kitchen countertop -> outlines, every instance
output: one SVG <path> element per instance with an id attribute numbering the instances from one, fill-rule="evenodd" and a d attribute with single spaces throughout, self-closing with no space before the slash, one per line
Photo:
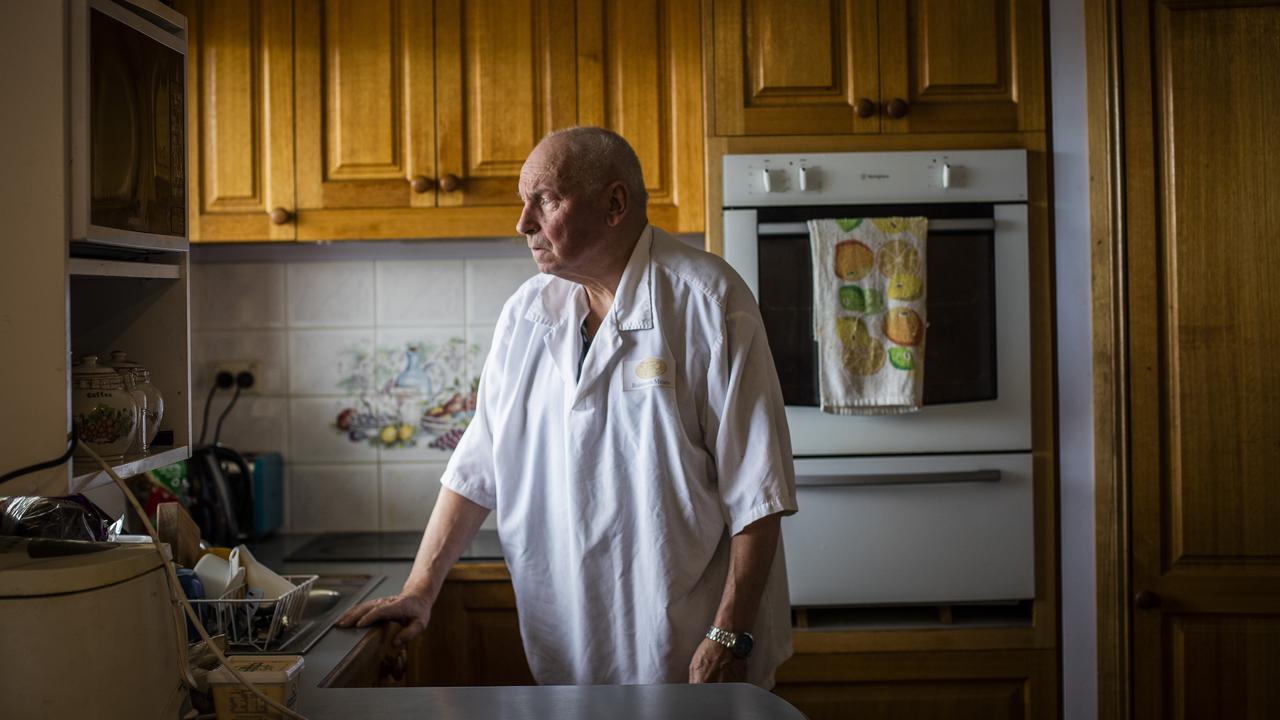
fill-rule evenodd
<path id="1" fill-rule="evenodd" d="M 325 688 L 317 686 L 370 629 L 345 629 L 333 627 L 306 653 L 298 710 L 312 720 L 331 718 L 399 718 L 438 717 L 484 719 L 569 720 L 606 717 L 615 720 L 662 718 L 666 720 L 804 720 L 804 715 L 780 698 L 756 686 L 742 683 L 698 685 L 458 687 L 389 688 Z M 283 574 L 370 574 L 386 576 L 365 599 L 391 595 L 399 591 L 408 575 L 412 563 L 401 561 L 322 562 L 284 562 L 284 557 L 316 536 L 289 534 L 251 545 L 255 558 Z M 488 560 L 466 560 L 464 555 L 451 573 L 451 577 L 483 579 L 506 578 L 505 564 Z"/>

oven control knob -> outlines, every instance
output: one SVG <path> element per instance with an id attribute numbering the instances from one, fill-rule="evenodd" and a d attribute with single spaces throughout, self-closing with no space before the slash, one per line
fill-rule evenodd
<path id="1" fill-rule="evenodd" d="M 799 166 L 797 170 L 797 179 L 798 189 L 803 192 L 809 190 L 809 168 L 805 166 Z"/>
<path id="2" fill-rule="evenodd" d="M 767 168 L 761 169 L 761 182 L 764 193 L 769 193 L 773 192 L 772 172 Z"/>
<path id="3" fill-rule="evenodd" d="M 948 189 L 951 187 L 952 177 L 952 166 L 948 163 L 944 162 L 941 167 L 940 177 L 941 187 L 943 189 Z"/>

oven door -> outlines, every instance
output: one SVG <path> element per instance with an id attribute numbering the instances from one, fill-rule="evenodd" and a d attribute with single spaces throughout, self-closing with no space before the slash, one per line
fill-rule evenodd
<path id="1" fill-rule="evenodd" d="M 725 257 L 756 294 L 785 396 L 794 452 L 797 456 L 913 454 L 988 451 L 1029 451 L 1031 446 L 1029 287 L 1027 210 L 1024 204 L 940 205 L 734 209 L 725 211 Z M 883 416 L 842 416 L 823 414 L 817 407 L 817 354 L 812 334 L 812 271 L 806 220 L 829 217 L 870 217 L 887 215 L 923 215 L 930 218 L 927 260 L 928 329 L 926 338 L 924 408 L 918 413 Z"/>

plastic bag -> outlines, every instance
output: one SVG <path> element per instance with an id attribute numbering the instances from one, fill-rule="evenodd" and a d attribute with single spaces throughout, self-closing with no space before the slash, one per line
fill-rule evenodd
<path id="1" fill-rule="evenodd" d="M 113 533 L 113 527 L 118 526 L 124 518 L 114 521 L 99 507 L 82 494 L 62 497 L 18 496 L 0 498 L 0 534 L 27 537 L 95 541 L 107 541 Z"/>

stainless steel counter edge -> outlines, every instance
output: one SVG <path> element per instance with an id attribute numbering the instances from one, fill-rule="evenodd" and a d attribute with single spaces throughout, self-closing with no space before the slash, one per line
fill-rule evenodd
<path id="1" fill-rule="evenodd" d="M 299 710 L 311 720 L 362 718 L 466 717 L 470 720 L 496 719 L 511 720 L 569 720 L 607 717 L 613 720 L 660 718 L 667 720 L 804 720 L 805 716 L 788 703 L 761 688 L 747 684 L 699 685 L 486 687 L 457 688 L 322 688 L 317 685 L 355 646 L 369 629 L 343 629 L 334 627 L 305 655 Z M 283 574 L 373 574 L 386 576 L 366 600 L 398 593 L 408 575 L 411 562 L 284 562 L 283 557 L 315 536 L 293 535 L 274 538 L 251 546 L 256 558 Z"/>

